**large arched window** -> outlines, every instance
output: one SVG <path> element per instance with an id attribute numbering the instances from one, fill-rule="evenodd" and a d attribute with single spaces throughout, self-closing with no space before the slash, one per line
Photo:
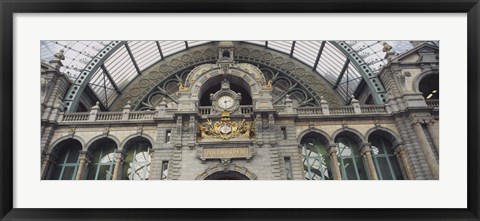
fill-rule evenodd
<path id="1" fill-rule="evenodd" d="M 150 175 L 151 155 L 150 157 L 151 151 L 152 146 L 148 140 L 144 138 L 134 138 L 128 142 L 125 146 L 126 150 L 126 155 L 123 166 L 123 179 L 128 180 L 148 180 Z"/>
<path id="2" fill-rule="evenodd" d="M 80 142 L 76 140 L 72 139 L 67 140 L 63 141 L 55 147 L 58 151 L 56 164 L 54 168 L 53 173 L 50 179 L 55 180 L 72 180 L 76 179 L 76 176 L 79 164 L 79 153 L 82 148 Z"/>
<path id="3" fill-rule="evenodd" d="M 91 165 L 90 163 L 87 179 L 90 180 L 111 180 L 113 176 L 115 164 L 115 160 L 116 144 L 113 140 L 107 138 L 103 138 L 96 141 L 91 145 L 90 149 L 93 149 L 92 158 Z"/>
<path id="4" fill-rule="evenodd" d="M 376 134 L 372 134 L 369 138 L 369 142 L 371 143 L 372 157 L 374 162 L 378 177 L 381 180 L 403 180 L 403 178 L 398 161 L 392 149 L 392 143 L 384 137 Z"/>
<path id="5" fill-rule="evenodd" d="M 439 75 L 437 74 L 431 74 L 427 76 L 426 76 L 420 81 L 419 86 L 419 90 L 423 95 L 426 100 L 438 100 L 439 98 Z"/>
<path id="6" fill-rule="evenodd" d="M 317 133 L 312 132 L 304 136 L 301 141 L 304 170 L 305 179 L 310 180 L 333 180 L 333 174 L 331 170 L 332 167 L 329 153 L 327 144 L 327 140 L 321 135 Z"/>
<path id="7" fill-rule="evenodd" d="M 337 145 L 337 154 L 340 165 L 341 172 L 342 176 L 342 179 L 347 180 L 364 180 L 368 179 L 366 167 L 365 166 L 360 151 L 358 143 L 347 135 L 341 134 L 334 140 Z"/>

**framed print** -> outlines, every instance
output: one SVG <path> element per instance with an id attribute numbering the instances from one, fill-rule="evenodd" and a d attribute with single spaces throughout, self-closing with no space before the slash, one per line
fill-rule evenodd
<path id="1" fill-rule="evenodd" d="M 276 219 L 300 220 L 317 219 L 392 219 L 413 220 L 430 219 L 479 220 L 478 165 L 478 59 L 478 1 L 463 2 L 441 1 L 396 2 L 346 1 L 336 3 L 320 1 L 312 2 L 265 1 L 245 3 L 238 1 L 225 3 L 208 1 L 167 2 L 163 1 L 129 2 L 2 1 L 2 27 L 1 55 L 2 77 L 1 220 L 113 220 Z"/>

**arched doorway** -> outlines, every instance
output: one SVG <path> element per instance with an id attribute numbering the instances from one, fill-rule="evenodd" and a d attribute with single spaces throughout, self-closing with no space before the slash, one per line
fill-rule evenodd
<path id="1" fill-rule="evenodd" d="M 234 171 L 230 171 L 226 172 L 220 171 L 221 172 L 216 172 L 206 177 L 205 180 L 248 180 L 250 179 L 246 176 L 238 172 Z"/>

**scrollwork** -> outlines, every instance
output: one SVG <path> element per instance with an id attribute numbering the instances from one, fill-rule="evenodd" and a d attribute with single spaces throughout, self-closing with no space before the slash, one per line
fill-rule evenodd
<path id="1" fill-rule="evenodd" d="M 198 132 L 201 139 L 213 138 L 226 140 L 233 138 L 251 138 L 254 134 L 254 124 L 251 122 L 246 122 L 244 119 L 240 122 L 235 122 L 230 120 L 228 112 L 224 112 L 220 121 L 213 122 L 208 118 L 205 123 L 198 124 Z"/>

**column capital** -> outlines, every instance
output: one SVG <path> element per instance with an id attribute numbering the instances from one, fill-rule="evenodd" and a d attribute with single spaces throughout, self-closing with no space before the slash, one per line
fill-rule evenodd
<path id="1" fill-rule="evenodd" d="M 43 154 L 44 157 L 43 157 L 42 161 L 46 161 L 51 163 L 55 163 L 57 159 L 57 157 L 55 155 L 51 154 Z"/>
<path id="2" fill-rule="evenodd" d="M 364 143 L 361 145 L 363 145 L 361 149 L 360 150 L 362 155 L 366 155 L 364 154 L 369 153 L 372 151 L 371 147 L 371 143 Z"/>
<path id="3" fill-rule="evenodd" d="M 413 122 L 412 121 L 412 126 L 415 127 L 420 127 L 421 126 L 423 122 L 422 122 L 418 120 L 417 120 Z"/>
<path id="4" fill-rule="evenodd" d="M 332 156 L 336 156 L 337 154 L 337 150 L 336 146 L 330 146 L 328 150 L 329 154 Z"/>
<path id="5" fill-rule="evenodd" d="M 402 144 L 398 144 L 397 146 L 393 148 L 395 154 L 402 153 L 402 152 L 406 152 L 407 150 L 406 146 L 405 146 Z"/>
<path id="6" fill-rule="evenodd" d="M 126 155 L 123 150 L 118 150 L 118 148 L 115 152 L 115 160 L 118 160 L 123 161 L 123 159 L 124 159 Z"/>
<path id="7" fill-rule="evenodd" d="M 84 161 L 90 162 L 90 161 L 93 157 L 93 156 L 89 151 L 85 151 L 83 150 L 81 151 L 80 151 L 79 155 L 79 159 L 82 160 L 86 160 Z"/>
<path id="8" fill-rule="evenodd" d="M 428 126 L 432 126 L 436 124 L 437 123 L 434 119 L 430 119 L 425 121 L 426 122 Z"/>

